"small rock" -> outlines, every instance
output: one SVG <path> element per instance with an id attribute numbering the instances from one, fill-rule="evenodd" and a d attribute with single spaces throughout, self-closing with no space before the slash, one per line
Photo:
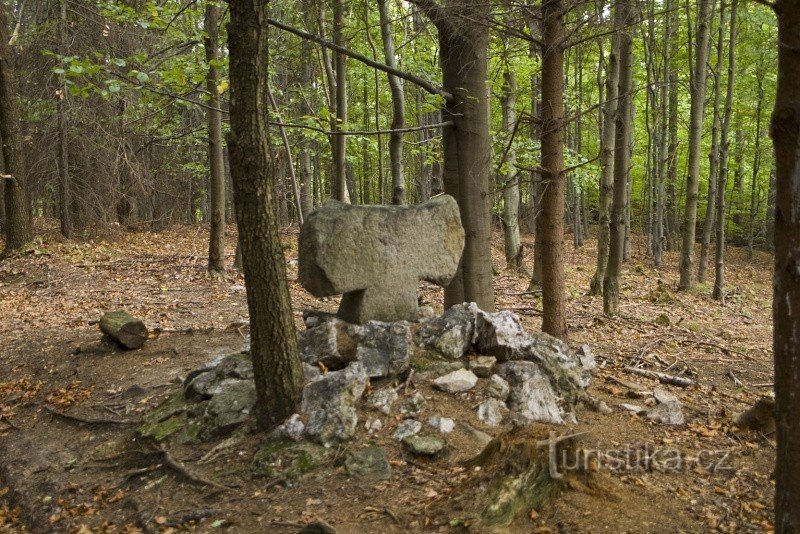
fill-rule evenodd
<path id="1" fill-rule="evenodd" d="M 480 404 L 477 411 L 478 417 L 482 422 L 490 426 L 498 426 L 502 421 L 505 414 L 509 411 L 504 402 L 494 398 L 490 398 Z"/>
<path id="2" fill-rule="evenodd" d="M 645 412 L 646 410 L 644 407 L 636 405 L 626 403 L 622 403 L 618 405 L 620 406 L 619 407 L 625 410 L 629 411 L 633 413 L 638 414 Z"/>
<path id="3" fill-rule="evenodd" d="M 438 378 L 434 380 L 434 384 L 437 388 L 446 392 L 453 393 L 468 391 L 476 385 L 478 378 L 473 372 L 463 368 Z"/>
<path id="4" fill-rule="evenodd" d="M 398 395 L 394 388 L 388 387 L 373 392 L 368 398 L 368 403 L 388 416 L 391 412 L 392 404 L 398 399 Z"/>
<path id="5" fill-rule="evenodd" d="M 529 336 L 523 327 L 518 316 L 512 312 L 506 310 L 493 313 L 488 313 L 478 309 L 475 321 L 475 344 L 478 351 L 484 354 L 495 356 L 501 361 L 517 358 L 519 354 L 529 346 Z"/>
<path id="6" fill-rule="evenodd" d="M 306 383 L 316 380 L 322 376 L 322 373 L 319 367 L 310 365 L 306 362 L 302 362 L 304 376 Z"/>
<path id="7" fill-rule="evenodd" d="M 589 371 L 594 371 L 597 367 L 597 363 L 590 346 L 588 344 L 584 344 L 577 350 L 577 355 L 582 366 L 584 370 Z"/>
<path id="8" fill-rule="evenodd" d="M 546 422 L 560 424 L 564 422 L 557 398 L 549 380 L 542 372 L 536 363 L 525 361 L 511 361 L 500 365 L 499 374 L 505 378 L 509 383 L 511 390 L 508 401 L 508 407 L 523 419 L 532 422 Z"/>
<path id="9" fill-rule="evenodd" d="M 441 416 L 433 416 L 428 419 L 427 422 L 429 425 L 437 429 L 442 433 L 445 434 L 449 433 L 453 431 L 455 427 L 455 423 L 453 419 L 440 417 Z"/>
<path id="10" fill-rule="evenodd" d="M 256 403 L 256 394 L 255 383 L 251 380 L 242 380 L 228 379 L 219 384 L 207 408 L 208 413 L 215 418 L 215 424 L 221 430 L 227 430 L 245 421 Z"/>
<path id="11" fill-rule="evenodd" d="M 301 406 L 303 411 L 309 414 L 306 430 L 306 434 L 326 447 L 348 440 L 354 435 L 358 418 L 355 406 L 356 401 L 360 398 L 369 382 L 364 366 L 359 362 L 353 362 L 343 370 L 329 372 L 313 382 L 308 383 L 304 389 Z"/>
<path id="12" fill-rule="evenodd" d="M 340 353 L 338 345 L 338 331 L 337 326 L 340 321 L 325 321 L 318 325 L 297 333 L 298 350 L 302 361 L 314 366 L 321 362 L 326 368 L 337 370 L 343 368 L 349 361 Z"/>
<path id="13" fill-rule="evenodd" d="M 666 389 L 662 387 L 655 387 L 653 391 L 653 396 L 657 402 L 662 404 L 664 403 L 675 402 L 680 403 L 679 398 Z"/>
<path id="14" fill-rule="evenodd" d="M 405 437 L 402 441 L 412 454 L 427 456 L 433 456 L 441 452 L 444 447 L 444 441 L 438 438 L 430 436 L 423 436 L 413 435 Z"/>
<path id="15" fill-rule="evenodd" d="M 682 411 L 682 405 L 678 402 L 665 402 L 657 405 L 646 412 L 645 417 L 661 424 L 678 426 L 683 425 L 685 421 Z"/>
<path id="16" fill-rule="evenodd" d="M 402 440 L 407 437 L 412 436 L 420 432 L 422 428 L 422 424 L 418 421 L 413 419 L 406 419 L 399 424 L 393 436 L 396 440 Z"/>
<path id="17" fill-rule="evenodd" d="M 426 321 L 418 330 L 416 334 L 419 346 L 430 349 L 448 360 L 457 360 L 465 355 L 471 344 L 474 330 L 475 314 L 477 307 L 474 303 L 470 304 L 464 303 L 452 307 L 439 317 Z"/>
<path id="18" fill-rule="evenodd" d="M 364 364 L 367 374 L 370 378 L 392 376 L 396 376 L 408 370 L 411 357 L 413 353 L 412 337 L 409 323 L 403 321 L 388 323 L 376 321 L 370 321 L 361 326 L 352 325 L 347 328 L 348 333 L 358 342 L 355 355 L 356 359 Z"/>
<path id="19" fill-rule="evenodd" d="M 496 362 L 496 358 L 491 356 L 479 356 L 469 361 L 469 369 L 477 376 L 481 378 L 487 378 L 492 374 L 492 370 Z"/>
<path id="20" fill-rule="evenodd" d="M 418 320 L 422 321 L 426 319 L 430 319 L 435 317 L 436 313 L 432 306 L 420 306 L 418 309 Z"/>
<path id="21" fill-rule="evenodd" d="M 451 362 L 435 362 L 427 366 L 424 371 L 420 374 L 424 377 L 434 379 L 463 368 L 463 364 L 459 361 Z"/>
<path id="22" fill-rule="evenodd" d="M 509 383 L 499 375 L 495 374 L 490 377 L 489 382 L 485 390 L 485 392 L 489 397 L 497 399 L 504 402 L 508 399 L 510 392 L 510 388 Z"/>
<path id="23" fill-rule="evenodd" d="M 373 434 L 379 432 L 383 427 L 383 422 L 379 419 L 375 419 L 373 420 L 367 420 L 365 424 L 365 429 L 370 433 L 368 434 Z"/>
<path id="24" fill-rule="evenodd" d="M 275 433 L 277 437 L 284 437 L 296 442 L 301 441 L 305 429 L 305 425 L 299 414 L 294 414 L 282 424 L 276 428 Z"/>
<path id="25" fill-rule="evenodd" d="M 466 423 L 460 422 L 459 427 L 469 439 L 475 442 L 476 447 L 482 450 L 493 438 L 489 434 L 477 429 Z"/>
<path id="26" fill-rule="evenodd" d="M 417 391 L 403 402 L 400 408 L 401 414 L 409 416 L 417 416 L 427 408 L 427 401 L 421 393 Z"/>
<path id="27" fill-rule="evenodd" d="M 389 480 L 391 477 L 391 467 L 384 449 L 377 446 L 371 446 L 358 451 L 349 451 L 345 457 L 344 465 L 347 473 L 353 476 L 370 480 Z"/>

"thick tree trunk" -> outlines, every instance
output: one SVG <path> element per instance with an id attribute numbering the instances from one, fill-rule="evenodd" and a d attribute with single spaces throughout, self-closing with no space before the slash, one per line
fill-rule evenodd
<path id="1" fill-rule="evenodd" d="M 605 315 L 614 316 L 618 314 L 619 288 L 619 280 L 625 245 L 625 214 L 628 201 L 628 182 L 630 159 L 629 143 L 632 136 L 632 80 L 633 40 L 628 25 L 632 16 L 630 0 L 619 0 L 615 7 L 615 25 L 619 41 L 619 79 L 618 92 L 619 98 L 616 116 L 615 137 L 614 186 L 612 210 L 610 225 L 610 242 L 608 260 L 603 285 L 604 311 Z"/>
<path id="2" fill-rule="evenodd" d="M 523 267 L 523 250 L 520 239 L 519 216 L 520 192 L 518 174 L 516 167 L 516 152 L 512 143 L 507 150 L 505 162 L 505 179 L 503 183 L 503 210 L 504 248 L 507 268 L 513 271 L 521 271 Z M 502 128 L 509 140 L 516 130 L 517 126 L 516 98 L 517 92 L 517 85 L 514 73 L 506 68 L 504 75 L 504 79 L 502 103 L 503 113 Z"/>
<path id="3" fill-rule="evenodd" d="M 728 53 L 727 76 L 726 96 L 721 135 L 721 149 L 716 211 L 716 231 L 715 280 L 712 297 L 717 300 L 722 300 L 724 292 L 724 263 L 725 241 L 725 196 L 728 173 L 729 151 L 729 138 L 735 76 L 735 47 L 737 31 L 738 0 L 732 0 L 730 14 L 729 45 Z"/>
<path id="4" fill-rule="evenodd" d="M 208 273 L 219 275 L 225 272 L 224 236 L 225 232 L 225 176 L 222 131 L 222 113 L 216 110 L 220 108 L 220 101 L 218 88 L 219 82 L 217 63 L 219 59 L 219 41 L 220 7 L 214 2 L 209 2 L 205 9 L 205 52 L 208 68 L 206 84 L 209 95 L 208 103 L 210 108 L 206 112 L 208 132 L 208 155 L 210 178 L 210 208 L 209 212 L 210 228 L 208 263 Z"/>
<path id="5" fill-rule="evenodd" d="M 443 129 L 444 181 L 445 192 L 455 197 L 458 201 L 465 233 L 465 246 L 459 271 L 454 279 L 445 290 L 445 307 L 466 301 L 476 302 L 481 309 L 494 310 L 494 297 L 492 283 L 490 198 L 489 179 L 492 164 L 491 153 L 489 94 L 487 89 L 489 32 L 486 22 L 489 15 L 489 5 L 479 0 L 449 0 L 443 7 L 433 0 L 413 0 L 422 9 L 436 26 L 439 34 L 441 64 L 444 90 L 454 96 L 442 109 L 442 118 L 455 124 Z"/>
<path id="6" fill-rule="evenodd" d="M 800 95 L 800 33 L 800 0 L 777 0 L 776 5 L 778 24 L 778 82 L 775 109 L 772 119 L 772 137 L 775 148 L 776 170 L 775 267 L 773 302 L 777 454 L 775 510 L 775 533 L 800 532 L 800 419 L 797 415 L 800 411 L 800 316 L 800 197 Z"/>
<path id="7" fill-rule="evenodd" d="M 695 60 L 691 84 L 691 98 L 689 148 L 689 166 L 687 178 L 683 235 L 681 251 L 680 276 L 679 289 L 684 290 L 690 289 L 694 283 L 694 249 L 696 229 L 700 165 L 700 159 L 702 147 L 702 130 L 705 107 L 707 69 L 706 65 L 709 51 L 710 0 L 698 0 L 699 5 L 698 14 L 698 28 L 695 51 Z"/>
<path id="8" fill-rule="evenodd" d="M 401 205 L 405 203 L 405 182 L 403 168 L 403 133 L 393 131 L 390 135 L 389 149 L 392 181 L 392 204 Z M 392 98 L 392 115 L 391 130 L 398 130 L 405 126 L 405 98 L 403 86 L 401 79 L 389 73 L 388 77 Z M 381 32 L 385 57 L 387 65 L 393 68 L 397 67 L 394 41 L 391 29 L 391 25 L 386 0 L 378 0 L 381 25 Z"/>
<path id="9" fill-rule="evenodd" d="M 285 263 L 278 231 L 274 194 L 275 188 L 269 140 L 268 67 L 268 27 L 267 22 L 268 2 L 251 2 L 247 0 L 230 0 L 231 18 L 228 31 L 230 62 L 231 93 L 229 149 L 237 219 L 240 239 L 251 329 L 251 356 L 253 361 L 257 394 L 256 411 L 259 423 L 268 430 L 280 424 L 295 411 L 300 399 L 304 378 L 297 350 L 296 336 L 286 275 Z"/>
<path id="10" fill-rule="evenodd" d="M 67 87 L 65 74 L 60 74 L 59 79 L 59 88 L 57 94 L 58 138 L 59 204 L 61 234 L 67 238 L 71 237 L 73 228 L 71 217 L 71 194 L 69 168 L 68 147 Z M 67 0 L 59 0 L 60 13 L 59 22 L 59 53 L 62 57 L 68 55 L 67 10 Z"/>
<path id="11" fill-rule="evenodd" d="M 542 52 L 541 163 L 543 188 L 541 222 L 541 236 L 543 271 L 542 290 L 543 316 L 542 331 L 562 339 L 567 337 L 564 259 L 564 230 L 565 186 L 563 173 L 564 165 L 564 96 L 563 5 L 561 0 L 544 0 L 542 7 Z"/>
<path id="12" fill-rule="evenodd" d="M 0 182 L 5 184 L 4 198 L 6 215 L 6 240 L 4 254 L 20 249 L 31 240 L 32 235 L 29 206 L 27 195 L 27 183 L 23 150 L 20 117 L 20 108 L 13 66 L 14 58 L 9 42 L 8 23 L 5 6 L 0 6 L 0 137 L 2 145 L 5 173 L 11 178 L 0 178 Z"/>
<path id="13" fill-rule="evenodd" d="M 0 179 L 0 236 L 5 237 L 6 215 L 5 204 L 5 185 L 3 179 Z M 3 154 L 3 145 L 2 136 L 0 136 L 0 174 L 6 174 L 6 171 Z"/>
<path id="14" fill-rule="evenodd" d="M 616 126 L 616 118 L 618 102 L 619 69 L 618 46 L 618 39 L 615 35 L 612 39 L 612 45 L 606 68 L 605 94 L 605 101 L 603 105 L 603 114 L 601 144 L 601 164 L 598 234 L 598 248 L 596 269 L 591 283 L 590 290 L 590 295 L 601 295 L 603 291 L 603 282 L 608 261 L 610 234 L 610 220 L 613 192 Z"/>

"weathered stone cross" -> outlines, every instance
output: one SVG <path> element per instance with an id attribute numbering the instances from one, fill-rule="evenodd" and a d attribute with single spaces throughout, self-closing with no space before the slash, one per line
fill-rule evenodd
<path id="1" fill-rule="evenodd" d="M 309 214 L 300 232 L 299 249 L 299 281 L 315 297 L 343 294 L 337 316 L 346 321 L 359 324 L 371 320 L 390 321 L 418 319 L 417 292 L 420 279 L 444 286 L 455 276 L 464 246 L 464 233 L 457 203 L 450 195 L 439 195 L 424 203 L 414 206 L 357 206 L 331 201 Z"/>

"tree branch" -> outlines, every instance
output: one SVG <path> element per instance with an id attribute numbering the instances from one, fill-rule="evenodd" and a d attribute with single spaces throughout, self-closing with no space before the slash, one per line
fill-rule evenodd
<path id="1" fill-rule="evenodd" d="M 267 19 L 268 24 L 325 47 L 352 58 L 371 67 L 396 76 L 417 85 L 431 94 L 441 96 L 449 102 L 453 100 L 453 95 L 446 91 L 440 88 L 435 86 L 430 82 L 420 77 L 410 73 L 389 67 L 388 65 L 370 59 L 363 55 L 333 43 L 294 27 L 282 23 L 273 19 Z"/>

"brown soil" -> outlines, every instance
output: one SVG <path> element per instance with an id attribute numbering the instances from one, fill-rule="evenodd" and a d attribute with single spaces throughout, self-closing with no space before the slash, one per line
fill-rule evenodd
<path id="1" fill-rule="evenodd" d="M 226 282 L 205 275 L 206 232 L 192 227 L 164 233 L 123 235 L 117 240 L 76 243 L 45 237 L 27 251 L 0 264 L 0 532 L 173 532 L 177 531 L 294 532 L 311 521 L 323 520 L 342 532 L 457 532 L 476 515 L 475 502 L 459 499 L 477 473 L 458 464 L 481 450 L 460 424 L 447 438 L 446 454 L 433 460 L 414 459 L 390 437 L 401 417 L 387 417 L 363 407 L 366 417 L 382 417 L 385 427 L 371 437 L 360 422 L 358 435 L 348 448 L 361 448 L 374 441 L 387 449 L 393 469 L 392 481 L 375 483 L 348 477 L 340 463 L 346 449 L 333 450 L 323 466 L 295 482 L 252 478 L 249 465 L 264 436 L 255 433 L 201 461 L 223 439 L 201 445 L 169 445 L 169 454 L 191 473 L 216 485 L 192 482 L 134 436 L 134 424 L 85 423 L 55 415 L 44 406 L 88 420 L 132 420 L 177 390 L 184 374 L 218 354 L 239 351 L 246 328 L 246 307 L 241 277 L 232 271 Z M 594 475 L 597 485 L 573 484 L 549 505 L 522 515 L 506 532 L 622 532 L 771 531 L 774 447 L 770 437 L 733 428 L 731 418 L 771 390 L 771 257 L 760 253 L 748 261 L 745 251 L 731 247 L 727 264 L 728 294 L 724 304 L 710 300 L 710 283 L 688 293 L 676 293 L 678 254 L 666 253 L 664 270 L 653 270 L 640 245 L 625 268 L 620 319 L 604 318 L 601 298 L 586 296 L 594 264 L 594 241 L 567 254 L 570 342 L 590 344 L 600 365 L 589 392 L 616 409 L 610 416 L 581 410 L 578 425 L 561 428 L 560 433 L 589 432 L 580 439 L 584 447 L 604 451 L 680 451 L 683 463 L 674 470 L 642 463 L 615 470 L 601 463 Z M 655 382 L 624 373 L 626 364 L 694 377 L 697 384 L 684 390 L 668 386 L 684 402 L 685 427 L 661 427 L 616 407 L 620 403 L 642 404 L 643 400 L 628 398 L 628 389 L 612 380 L 617 377 L 652 391 Z M 96 321 L 104 311 L 121 308 L 143 319 L 155 334 L 141 350 L 124 352 L 103 343 Z M 504 271 L 500 247 L 495 254 L 497 304 L 499 309 L 517 309 L 529 330 L 540 328 L 538 296 L 526 294 L 527 278 Z M 421 380 L 410 384 L 428 398 L 427 415 L 443 415 L 496 436 L 502 429 L 484 427 L 474 413 L 484 383 L 460 397 L 436 392 Z M 314 299 L 296 284 L 296 232 L 284 234 L 297 324 L 304 307 L 335 311 L 337 299 Z M 425 285 L 422 298 L 441 312 L 441 291 Z M 525 261 L 532 261 L 529 241 Z"/>

